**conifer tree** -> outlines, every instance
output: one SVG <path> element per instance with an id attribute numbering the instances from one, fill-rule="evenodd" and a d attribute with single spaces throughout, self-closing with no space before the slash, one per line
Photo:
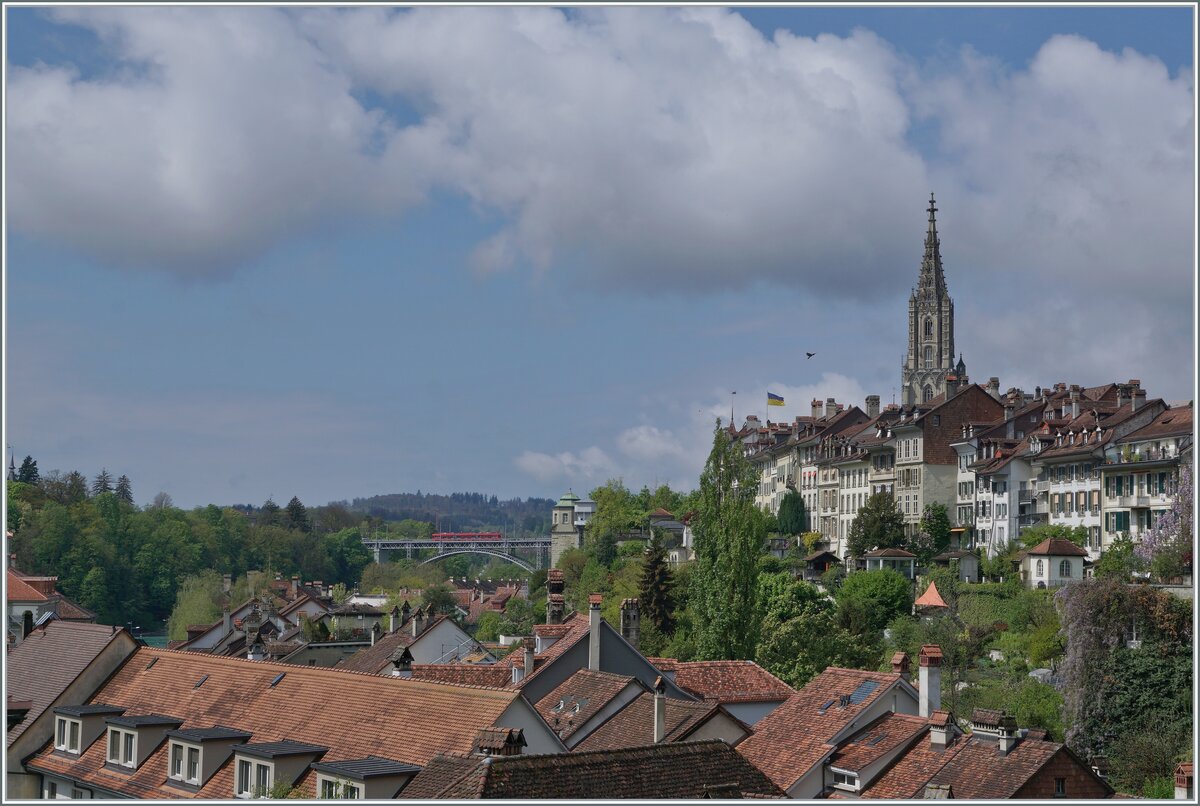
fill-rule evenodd
<path id="1" fill-rule="evenodd" d="M 697 561 L 689 592 L 695 615 L 695 641 L 698 659 L 753 659 L 756 650 L 758 634 L 757 592 L 758 562 L 766 540 L 765 518 L 754 502 L 758 474 L 746 458 L 740 446 L 717 421 L 711 452 L 701 476 L 694 526 Z"/>
<path id="2" fill-rule="evenodd" d="M 112 478 L 105 467 L 101 470 L 92 481 L 91 492 L 93 496 L 105 493 L 112 492 Z"/>
<path id="3" fill-rule="evenodd" d="M 900 548 L 905 544 L 904 517 L 897 505 L 895 498 L 889 493 L 876 493 L 869 498 L 852 523 L 848 539 L 848 547 L 853 557 L 860 557 L 868 551 L 879 548 Z"/>
<path id="4" fill-rule="evenodd" d="M 124 474 L 118 478 L 114 492 L 116 497 L 120 500 L 130 505 L 134 504 L 131 487 L 131 480 Z"/>
<path id="5" fill-rule="evenodd" d="M 270 496 L 264 503 L 261 508 L 261 525 L 275 525 L 279 523 L 281 509 Z"/>
<path id="6" fill-rule="evenodd" d="M 17 473 L 17 480 L 27 484 L 37 484 L 40 479 L 37 463 L 32 457 L 27 455 L 23 461 Z"/>
<path id="7" fill-rule="evenodd" d="M 781 501 L 777 518 L 780 532 L 786 535 L 798 535 L 804 533 L 807 529 L 807 514 L 802 495 L 794 490 L 790 490 Z"/>
<path id="8" fill-rule="evenodd" d="M 659 533 L 652 529 L 652 536 L 645 555 L 645 560 L 640 584 L 639 599 L 642 614 L 651 622 L 663 636 L 671 636 L 676 629 L 673 616 L 675 605 L 673 591 L 673 582 L 667 560 L 666 551 Z"/>
<path id="9" fill-rule="evenodd" d="M 297 496 L 293 496 L 286 508 L 286 528 L 304 531 L 309 531 L 311 526 L 305 507 Z"/>

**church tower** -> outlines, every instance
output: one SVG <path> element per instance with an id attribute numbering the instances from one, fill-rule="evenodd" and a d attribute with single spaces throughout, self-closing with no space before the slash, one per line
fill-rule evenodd
<path id="1" fill-rule="evenodd" d="M 956 373 L 955 364 L 953 304 L 948 293 L 942 266 L 935 216 L 937 210 L 932 192 L 928 209 L 928 224 L 918 285 L 912 292 L 909 303 L 908 350 L 902 367 L 901 402 L 906 405 L 923 403 L 945 392 L 947 377 Z M 965 375 L 965 364 L 960 374 Z"/>

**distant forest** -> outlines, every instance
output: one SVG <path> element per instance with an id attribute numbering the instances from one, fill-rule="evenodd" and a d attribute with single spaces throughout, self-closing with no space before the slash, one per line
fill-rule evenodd
<path id="1" fill-rule="evenodd" d="M 504 500 L 478 493 L 455 493 L 448 495 L 426 494 L 419 491 L 415 493 L 399 493 L 352 499 L 352 502 L 339 502 L 351 512 L 390 521 L 413 520 L 433 523 L 439 531 L 501 531 L 511 533 L 548 534 L 551 528 L 550 517 L 555 500 L 545 498 L 533 498 Z"/>

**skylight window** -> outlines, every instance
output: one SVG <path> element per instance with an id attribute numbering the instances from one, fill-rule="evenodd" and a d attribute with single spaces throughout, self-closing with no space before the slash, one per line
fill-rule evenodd
<path id="1" fill-rule="evenodd" d="M 285 676 L 287 672 L 282 672 L 275 677 L 270 684 L 270 687 L 275 687 Z"/>
<path id="2" fill-rule="evenodd" d="M 850 695 L 849 700 L 849 704 L 860 704 L 876 690 L 879 685 L 877 681 L 863 681 L 858 686 Z"/>
<path id="3" fill-rule="evenodd" d="M 209 675 L 205 674 L 198 680 L 194 686 L 194 688 L 198 688 L 203 685 L 204 682 L 208 679 Z"/>

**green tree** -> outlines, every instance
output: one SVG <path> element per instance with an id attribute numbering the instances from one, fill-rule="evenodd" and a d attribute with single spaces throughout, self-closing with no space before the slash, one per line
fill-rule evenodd
<path id="1" fill-rule="evenodd" d="M 777 517 L 779 529 L 783 534 L 795 536 L 804 533 L 808 528 L 808 519 L 803 496 L 795 490 L 790 490 L 781 501 Z"/>
<path id="2" fill-rule="evenodd" d="M 921 565 L 928 566 L 933 557 L 945 550 L 949 546 L 951 531 L 951 522 L 945 505 L 938 503 L 931 503 L 926 505 L 919 525 L 920 532 L 927 538 L 911 545 L 909 550 L 916 554 Z"/>
<path id="3" fill-rule="evenodd" d="M 1127 534 L 1120 536 L 1106 548 L 1096 562 L 1093 568 L 1093 575 L 1098 578 L 1110 577 L 1127 582 L 1135 571 L 1142 570 L 1144 564 L 1134 551 L 1135 544 Z"/>
<path id="4" fill-rule="evenodd" d="M 800 688 L 829 666 L 852 668 L 868 668 L 878 663 L 878 653 L 859 637 L 836 625 L 827 602 L 824 607 L 814 605 L 800 615 L 782 622 L 773 616 L 765 619 L 762 626 L 762 635 L 755 659 L 757 663 L 793 687 Z"/>
<path id="5" fill-rule="evenodd" d="M 912 584 L 902 575 L 891 569 L 851 573 L 842 583 L 836 594 L 839 624 L 857 635 L 876 636 L 896 616 L 910 614 L 912 604 Z"/>
<path id="6" fill-rule="evenodd" d="M 1087 527 L 1070 527 L 1054 524 L 1041 524 L 1024 529 L 1019 536 L 1020 544 L 1026 548 L 1032 548 L 1047 539 L 1051 538 L 1067 540 L 1081 547 L 1086 546 L 1089 536 Z"/>
<path id="7" fill-rule="evenodd" d="M 656 630 L 664 636 L 670 636 L 675 630 L 674 615 L 675 605 L 674 594 L 670 568 L 667 561 L 667 554 L 660 535 L 655 531 L 646 549 L 639 590 L 639 607 L 646 620 L 653 624 Z"/>
<path id="8" fill-rule="evenodd" d="M 37 463 L 31 456 L 27 455 L 23 461 L 18 471 L 17 480 L 25 484 L 37 485 L 40 480 Z"/>
<path id="9" fill-rule="evenodd" d="M 79 603 L 96 614 L 99 623 L 114 623 L 121 620 L 122 614 L 115 608 L 105 569 L 100 566 L 95 566 L 87 573 L 82 582 L 79 593 Z"/>
<path id="10" fill-rule="evenodd" d="M 311 530 L 311 525 L 305 507 L 297 496 L 293 496 L 287 505 L 285 515 L 285 527 L 289 529 L 297 530 L 306 532 Z"/>
<path id="11" fill-rule="evenodd" d="M 474 636 L 476 640 L 483 642 L 495 642 L 500 634 L 500 629 L 503 619 L 500 613 L 492 611 L 484 611 L 479 617 L 476 623 Z"/>
<path id="12" fill-rule="evenodd" d="M 258 520 L 260 525 L 277 525 L 281 522 L 280 508 L 270 496 L 263 504 L 260 509 L 260 516 Z"/>
<path id="13" fill-rule="evenodd" d="M 64 503 L 71 504 L 79 503 L 86 500 L 88 496 L 88 485 L 86 477 L 78 471 L 73 471 L 65 477 L 64 484 Z"/>
<path id="14" fill-rule="evenodd" d="M 870 497 L 853 520 L 848 539 L 848 547 L 852 556 L 859 557 L 872 550 L 882 548 L 900 548 L 907 543 L 904 531 L 904 517 L 897 505 L 895 498 L 889 493 L 876 493 Z"/>
<path id="15" fill-rule="evenodd" d="M 700 479 L 698 507 L 693 522 L 697 558 L 690 593 L 694 619 L 696 654 L 701 659 L 733 659 L 753 657 L 758 638 L 757 597 L 757 561 L 767 536 L 763 515 L 754 502 L 758 474 L 745 457 L 740 444 L 731 439 L 718 420 L 714 430 L 713 445 Z"/>
<path id="16" fill-rule="evenodd" d="M 646 524 L 646 509 L 636 496 L 627 489 L 621 479 L 612 479 L 589 493 L 597 508 L 584 531 L 589 544 L 594 544 L 600 537 L 619 535 L 640 529 Z M 650 494 L 647 489 L 645 503 L 649 504 Z"/>
<path id="17" fill-rule="evenodd" d="M 334 569 L 333 580 L 348 585 L 353 585 L 361 580 L 363 571 L 372 561 L 372 555 L 363 544 L 359 529 L 349 528 L 322 537 L 322 543 Z"/>
<path id="18" fill-rule="evenodd" d="M 97 474 L 92 483 L 91 488 L 91 493 L 93 496 L 105 493 L 112 492 L 113 488 L 112 478 L 106 468 L 102 468 L 102 470 Z"/>
<path id="19" fill-rule="evenodd" d="M 127 475 L 122 474 L 117 481 L 114 492 L 118 499 L 130 505 L 134 504 L 130 480 Z"/>
<path id="20" fill-rule="evenodd" d="M 449 614 L 454 612 L 456 605 L 455 600 L 448 586 L 441 584 L 427 586 L 423 592 L 423 605 L 427 611 L 437 614 Z"/>
<path id="21" fill-rule="evenodd" d="M 168 620 L 168 639 L 179 640 L 186 638 L 186 627 L 192 624 L 211 624 L 221 616 L 221 578 L 216 571 L 207 570 L 187 577 L 179 584 L 175 599 L 175 603 Z"/>

